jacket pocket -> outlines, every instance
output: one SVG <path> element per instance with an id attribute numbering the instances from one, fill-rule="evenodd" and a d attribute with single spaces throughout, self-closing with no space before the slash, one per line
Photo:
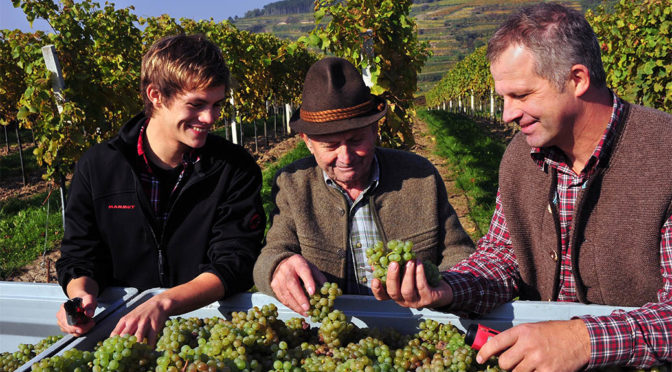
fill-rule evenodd
<path id="1" fill-rule="evenodd" d="M 347 252 L 346 247 L 339 247 L 327 244 L 323 241 L 318 241 L 304 236 L 300 236 L 299 239 L 301 254 L 306 260 L 314 264 L 317 268 L 326 273 L 341 278 L 344 276 L 343 268 Z"/>

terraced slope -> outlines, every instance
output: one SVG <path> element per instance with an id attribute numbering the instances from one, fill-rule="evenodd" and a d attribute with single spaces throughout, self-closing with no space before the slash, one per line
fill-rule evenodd
<path id="1" fill-rule="evenodd" d="M 416 18 L 420 40 L 429 42 L 433 55 L 426 64 L 419 78 L 419 95 L 426 91 L 448 71 L 453 64 L 472 52 L 476 48 L 485 44 L 498 25 L 502 23 L 510 13 L 519 7 L 536 2 L 535 0 L 416 0 L 410 14 Z M 234 23 L 238 28 L 254 32 L 270 32 L 280 37 L 294 40 L 310 32 L 314 28 L 312 13 L 300 13 L 296 14 L 237 18 Z M 562 2 L 582 12 L 599 4 L 601 0 L 570 0 Z M 611 3 L 616 0 L 606 0 Z"/>

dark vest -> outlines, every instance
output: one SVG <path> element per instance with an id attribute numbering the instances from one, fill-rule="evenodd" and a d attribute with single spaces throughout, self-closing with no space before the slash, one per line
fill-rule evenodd
<path id="1" fill-rule="evenodd" d="M 657 302 L 657 291 L 663 287 L 660 269 L 660 232 L 663 225 L 672 213 L 672 115 L 635 105 L 626 104 L 615 140 L 605 157 L 578 196 L 570 231 L 572 269 L 580 302 L 620 306 L 641 306 L 648 302 Z M 541 170 L 530 157 L 530 149 L 520 132 L 507 148 L 500 166 L 500 188 L 502 204 L 522 280 L 520 298 L 528 300 L 558 300 L 561 242 L 558 212 L 553 202 L 556 186 L 556 173 L 552 168 Z"/>

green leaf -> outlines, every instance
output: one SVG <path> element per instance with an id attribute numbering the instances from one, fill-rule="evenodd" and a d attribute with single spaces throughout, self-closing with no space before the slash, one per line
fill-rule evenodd
<path id="1" fill-rule="evenodd" d="M 29 114 L 29 112 L 26 107 L 21 107 L 17 113 L 17 119 L 20 120 L 25 120 Z"/>

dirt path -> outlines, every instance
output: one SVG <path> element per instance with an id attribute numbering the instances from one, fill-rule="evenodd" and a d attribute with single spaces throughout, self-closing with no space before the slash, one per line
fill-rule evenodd
<path id="1" fill-rule="evenodd" d="M 435 153 L 435 139 L 431 134 L 425 122 L 420 120 L 416 119 L 413 128 L 413 132 L 416 143 L 412 151 L 428 159 L 437 169 L 443 178 L 449 198 L 449 201 L 455 210 L 462 225 L 469 235 L 473 237 L 480 234 L 475 223 L 469 217 L 469 206 L 467 197 L 462 190 L 456 187 L 453 173 L 449 168 L 446 159 L 439 156 Z"/>

